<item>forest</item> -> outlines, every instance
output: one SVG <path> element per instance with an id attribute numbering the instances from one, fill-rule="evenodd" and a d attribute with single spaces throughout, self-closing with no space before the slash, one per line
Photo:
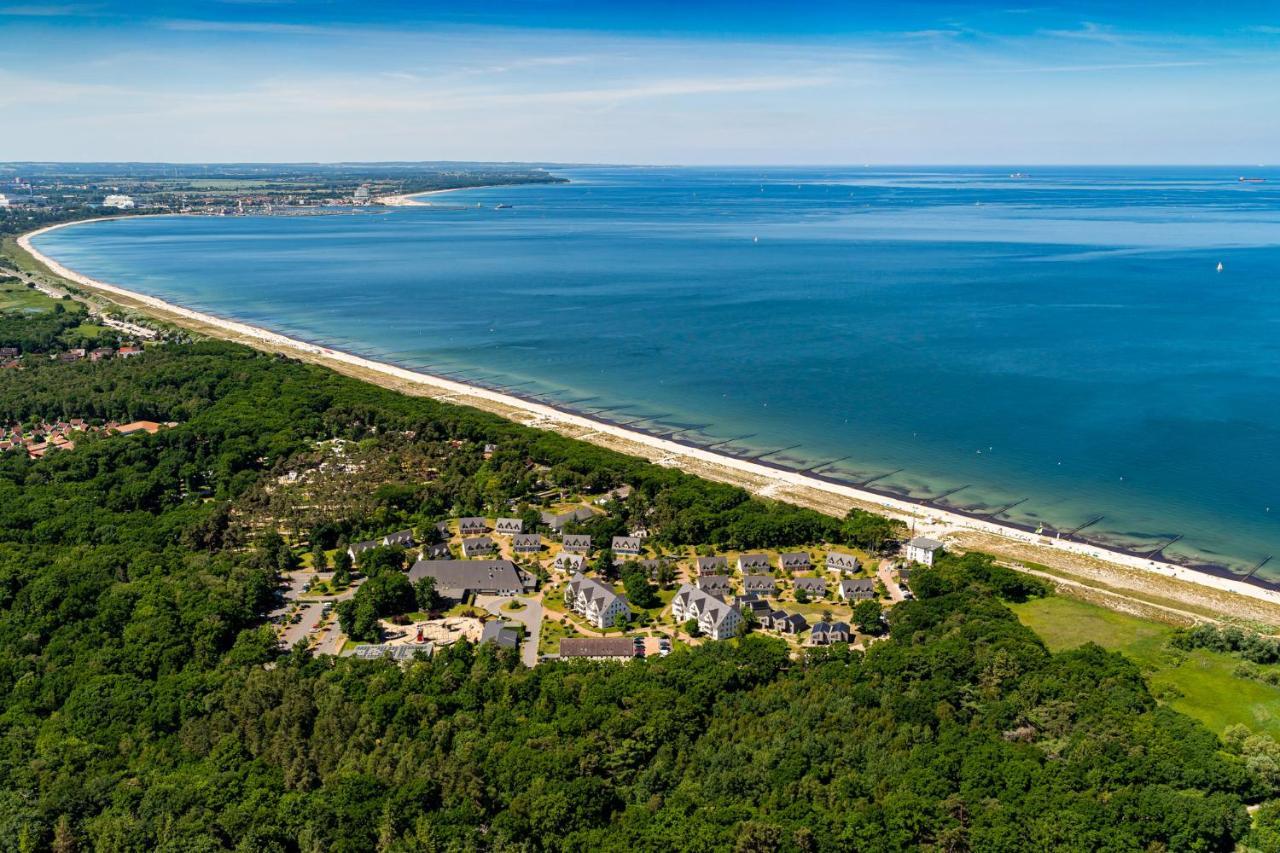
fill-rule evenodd
<path id="1" fill-rule="evenodd" d="M 889 636 L 866 651 L 815 651 L 794 659 L 780 641 L 754 635 L 628 664 L 548 663 L 526 670 L 512 653 L 462 643 L 409 664 L 281 653 L 262 618 L 275 599 L 278 570 L 315 540 L 346 540 L 459 514 L 481 514 L 526 499 L 541 481 L 593 492 L 628 483 L 653 534 L 672 544 L 772 547 L 839 536 L 841 521 L 465 408 L 389 392 L 312 366 L 222 342 L 159 347 L 136 359 L 67 365 L 40 360 L 0 374 L 0 422 L 62 417 L 177 422 L 154 435 L 86 436 L 76 449 L 35 460 L 14 452 L 0 459 L 0 850 L 249 851 L 602 850 L 1231 850 L 1241 843 L 1264 851 L 1280 834 L 1279 810 L 1264 804 L 1252 829 L 1246 805 L 1275 798 L 1277 782 L 1199 723 L 1156 703 L 1134 663 L 1092 645 L 1054 655 L 1003 603 L 1046 593 L 1045 587 L 975 554 L 948 557 L 913 581 L 918 597 L 889 610 Z M 396 470 L 430 469 L 432 475 L 378 488 L 347 518 L 272 518 L 268 485 L 334 438 L 392 451 Z"/>

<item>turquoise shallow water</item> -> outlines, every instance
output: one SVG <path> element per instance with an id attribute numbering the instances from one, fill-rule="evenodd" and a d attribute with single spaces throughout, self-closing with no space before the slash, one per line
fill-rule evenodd
<path id="1" fill-rule="evenodd" d="M 1111 545 L 1147 550 L 1180 536 L 1164 555 L 1245 574 L 1273 553 L 1256 578 L 1280 581 L 1280 173 L 1265 183 L 1240 183 L 1236 171 L 1217 169 L 1038 169 L 1014 179 L 1007 170 L 583 169 L 566 171 L 572 184 L 474 190 L 431 197 L 434 206 L 315 217 L 149 218 L 86 224 L 42 235 L 36 246 L 80 272 L 183 304 L 402 364 L 513 388 L 656 431 L 688 429 L 682 437 L 731 444 L 744 454 L 787 448 L 767 459 L 801 468 L 840 459 L 819 471 L 855 482 L 882 475 L 875 486 L 904 496 L 941 499 L 945 505 L 1001 518 L 1067 530 L 1102 516 L 1081 534 Z"/>

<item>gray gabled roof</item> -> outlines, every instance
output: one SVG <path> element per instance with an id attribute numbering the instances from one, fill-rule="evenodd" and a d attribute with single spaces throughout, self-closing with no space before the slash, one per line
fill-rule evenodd
<path id="1" fill-rule="evenodd" d="M 739 566 L 746 567 L 768 567 L 770 563 L 768 556 L 764 554 L 743 554 L 739 556 L 738 561 Z"/>
<path id="2" fill-rule="evenodd" d="M 728 565 L 727 558 L 723 556 L 712 556 L 708 557 L 696 557 L 696 566 L 699 573 L 727 568 Z"/>
<path id="3" fill-rule="evenodd" d="M 696 580 L 696 585 L 698 589 L 714 592 L 728 592 L 730 588 L 730 581 L 728 577 L 723 575 L 701 575 Z"/>
<path id="4" fill-rule="evenodd" d="M 541 517 L 542 522 L 553 528 L 558 530 L 568 523 L 576 521 L 583 521 L 591 518 L 595 515 L 589 507 L 578 507 L 561 513 L 553 513 L 549 511 L 543 511 Z"/>
<path id="5" fill-rule="evenodd" d="M 523 589 L 523 585 L 515 566 L 510 560 L 420 560 L 411 567 L 408 574 L 409 580 L 414 583 L 421 578 L 429 576 L 435 578 L 437 591 L 447 597 L 461 597 L 456 593 L 475 592 L 488 594 L 502 591 Z"/>
<path id="6" fill-rule="evenodd" d="M 512 538 L 512 545 L 513 549 L 521 551 L 536 551 L 541 549 L 542 545 L 541 535 L 536 534 L 531 534 L 517 533 Z"/>
<path id="7" fill-rule="evenodd" d="M 777 587 L 775 578 L 770 575 L 748 575 L 743 577 L 743 588 L 745 592 L 775 591 Z"/>
<path id="8" fill-rule="evenodd" d="M 465 517 L 459 519 L 459 529 L 487 529 L 487 521 L 482 517 Z"/>
<path id="9" fill-rule="evenodd" d="M 484 624 L 480 641 L 481 644 L 492 642 L 500 648 L 506 648 L 513 649 L 518 647 L 519 641 L 519 632 L 500 620 L 492 620 Z"/>
<path id="10" fill-rule="evenodd" d="M 943 543 L 927 537 L 920 536 L 910 540 L 907 544 L 913 547 L 928 551 L 935 551 L 944 547 Z"/>
<path id="11" fill-rule="evenodd" d="M 781 565 L 785 567 L 794 566 L 808 566 L 810 562 L 809 554 L 801 552 L 789 552 L 779 554 Z"/>
<path id="12" fill-rule="evenodd" d="M 799 577 L 794 579 L 793 583 L 797 589 L 803 589 L 809 592 L 817 592 L 821 594 L 825 593 L 827 588 L 826 580 L 822 578 L 810 577 Z"/>
<path id="13" fill-rule="evenodd" d="M 507 533 L 520 533 L 523 529 L 523 521 L 518 518 L 497 518 L 495 526 L 496 531 Z"/>
<path id="14" fill-rule="evenodd" d="M 477 537 L 467 538 L 463 540 L 463 547 L 468 550 L 487 549 L 492 549 L 497 547 L 496 542 L 491 538 L 487 536 L 479 536 Z"/>
<path id="15" fill-rule="evenodd" d="M 643 540 L 638 537 L 632 537 L 616 536 L 612 538 L 611 547 L 613 551 L 639 551 L 643 546 Z"/>

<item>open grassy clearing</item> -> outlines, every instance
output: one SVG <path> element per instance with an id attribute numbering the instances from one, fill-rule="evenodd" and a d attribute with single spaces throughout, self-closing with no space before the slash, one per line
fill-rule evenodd
<path id="1" fill-rule="evenodd" d="M 1022 622 L 1036 632 L 1053 652 L 1072 648 L 1091 641 L 1110 650 L 1122 652 L 1142 668 L 1155 695 L 1175 709 L 1200 720 L 1218 734 L 1230 724 L 1241 723 L 1255 731 L 1280 738 L 1280 688 L 1234 675 L 1242 660 L 1231 655 L 1203 650 L 1184 652 L 1169 647 L 1168 640 L 1175 629 L 1167 625 L 1134 617 L 1064 596 L 1053 596 L 1011 606 Z"/>

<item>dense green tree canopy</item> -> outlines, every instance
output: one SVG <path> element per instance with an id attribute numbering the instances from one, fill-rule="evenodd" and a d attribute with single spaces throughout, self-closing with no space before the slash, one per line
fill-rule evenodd
<path id="1" fill-rule="evenodd" d="M 472 411 L 393 394 L 314 368 L 217 343 L 167 347 L 130 362 L 41 366 L 0 376 L 0 416 L 149 417 L 181 424 L 152 436 L 87 437 L 75 451 L 34 461 L 9 453 L 0 462 L 0 850 L 87 849 L 118 850 L 754 850 L 1230 850 L 1249 828 L 1243 802 L 1271 790 L 1255 768 L 1260 752 L 1229 752 L 1200 724 L 1156 704 L 1135 665 L 1094 645 L 1052 656 L 1000 601 L 1044 592 L 1032 581 L 976 556 L 945 559 L 916 575 L 919 599 L 892 607 L 889 636 L 864 654 L 839 649 L 792 659 L 781 641 L 754 636 L 622 665 L 552 663 L 525 670 L 513 653 L 461 643 L 409 664 L 279 654 L 262 621 L 293 543 L 273 533 L 247 536 L 246 501 L 318 440 L 378 441 L 407 434 L 437 459 L 438 477 L 370 497 L 385 531 L 426 523 L 443 512 L 526 498 L 538 464 L 564 487 L 634 485 L 622 511 L 644 516 L 658 541 L 761 546 L 798 544 L 839 535 L 840 522 Z M 352 601 L 353 622 L 417 605 L 417 593 L 397 569 L 374 573 Z M 334 518 L 332 536 L 369 532 L 370 518 Z"/>

